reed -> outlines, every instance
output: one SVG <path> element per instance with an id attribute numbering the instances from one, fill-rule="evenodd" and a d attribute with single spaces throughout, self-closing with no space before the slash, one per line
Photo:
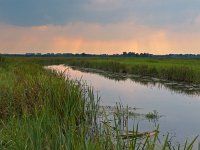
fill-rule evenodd
<path id="1" fill-rule="evenodd" d="M 51 58 L 40 58 L 34 57 L 36 58 L 24 58 L 26 59 L 33 62 L 41 64 L 65 64 L 73 66 L 75 66 L 83 68 L 89 68 L 98 69 L 110 72 L 116 73 L 133 74 L 137 75 L 154 77 L 158 78 L 172 81 L 183 82 L 193 84 L 199 84 L 200 82 L 200 59 L 194 59 L 190 58 L 186 59 L 180 58 L 100 58 L 96 57 L 92 58 L 61 58 L 57 57 Z"/>
<path id="2" fill-rule="evenodd" d="M 198 65 L 200 65 L 200 60 L 196 59 L 183 59 L 181 64 L 179 59 L 173 59 L 173 62 L 171 59 L 165 60 L 167 59 L 158 59 L 154 58 L 150 59 L 143 58 L 137 59 L 132 58 L 132 59 L 128 58 L 120 59 L 113 58 L 107 59 L 103 59 L 101 58 L 97 59 L 86 58 L 88 59 L 81 58 L 83 59 L 71 59 L 67 61 L 66 60 L 66 64 L 73 66 L 76 66 L 86 68 L 91 68 L 98 69 L 115 73 L 133 74 L 137 75 L 155 77 L 172 81 L 200 84 L 200 70 Z M 152 62 L 149 60 L 154 60 L 158 62 Z"/>

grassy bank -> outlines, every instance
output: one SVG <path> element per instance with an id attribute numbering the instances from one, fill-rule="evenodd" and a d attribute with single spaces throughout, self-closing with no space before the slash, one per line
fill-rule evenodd
<path id="1" fill-rule="evenodd" d="M 55 63 L 59 64 L 61 63 L 65 63 L 69 65 L 81 67 L 85 68 L 89 68 L 100 69 L 106 71 L 117 73 L 125 73 L 138 75 L 145 76 L 149 76 L 168 80 L 173 81 L 191 83 L 199 84 L 200 82 L 200 59 L 195 59 L 189 58 L 191 59 L 177 58 L 50 58 L 52 59 L 44 58 L 29 58 L 29 60 L 32 60 L 36 62 L 44 64 L 49 63 Z"/>
<path id="2" fill-rule="evenodd" d="M 142 141 L 137 135 L 138 130 L 131 131 L 131 137 L 129 132 L 127 129 L 125 135 L 120 136 L 119 123 L 121 120 L 120 110 L 114 117 L 115 126 L 111 127 L 106 119 L 103 123 L 98 122 L 98 108 L 99 106 L 91 88 L 83 85 L 77 81 L 72 81 L 69 79 L 64 77 L 62 73 L 58 74 L 44 69 L 42 65 L 38 64 L 56 64 L 59 60 L 36 58 L 37 59 L 8 58 L 0 57 L 0 129 L 0 149 L 17 149 L 15 150 L 28 149 L 38 150 L 45 149 L 82 149 L 138 149 L 136 148 L 153 149 L 172 148 L 167 139 L 157 146 L 156 140 L 157 142 L 158 130 L 152 138 L 148 133 Z M 72 60 L 60 58 L 59 63 L 62 61 L 74 63 Z M 192 149 L 192 142 L 191 144 L 187 144 L 186 149 Z M 104 118 L 106 118 L 106 114 L 104 114 Z M 81 60 L 77 60 L 78 63 Z"/>
<path id="3" fill-rule="evenodd" d="M 137 75 L 154 77 L 168 80 L 173 81 L 190 83 L 194 83 L 199 84 L 200 82 L 200 60 L 198 59 L 169 59 L 147 58 L 123 58 L 119 59 L 115 58 L 103 59 L 93 59 L 89 58 L 87 59 L 72 59 L 68 61 L 67 60 L 67 64 L 74 66 L 76 66 L 86 68 L 93 68 L 118 73 L 124 73 L 133 74 Z"/>
<path id="4" fill-rule="evenodd" d="M 97 147 L 99 149 L 103 148 L 104 145 L 100 139 L 95 139 L 96 133 L 94 129 L 94 133 L 88 134 L 93 126 L 96 109 L 93 94 L 91 88 L 83 87 L 78 83 L 62 77 L 62 76 L 43 69 L 42 66 L 36 64 L 28 63 L 24 61 L 18 60 L 5 59 L 1 58 L 0 75 L 0 117 L 1 121 L 0 124 L 1 129 L 0 134 L 0 149 L 84 149 Z"/>

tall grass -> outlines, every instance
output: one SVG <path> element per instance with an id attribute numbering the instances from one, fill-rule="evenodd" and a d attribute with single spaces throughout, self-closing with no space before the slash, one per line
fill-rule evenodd
<path id="1" fill-rule="evenodd" d="M 42 66 L 37 65 L 24 62 L 10 62 L 10 68 L 7 72 L 4 68 L 0 75 L 0 80 L 9 80 L 5 85 L 3 81 L 0 84 L 0 107 L 0 117 L 2 121 L 0 125 L 2 129 L 0 133 L 0 141 L 2 141 L 2 148 L 15 149 L 66 149 L 75 149 L 80 145 L 84 148 L 87 142 L 90 143 L 91 139 L 86 141 L 87 134 L 89 139 L 92 134 L 91 134 L 86 133 L 90 131 L 94 121 L 94 114 L 90 112 L 95 112 L 94 107 L 85 107 L 88 105 L 94 105 L 95 101 L 92 93 L 92 89 L 82 86 L 77 82 L 66 79 L 60 74 L 52 73 L 43 69 Z"/>
<path id="2" fill-rule="evenodd" d="M 137 60 L 131 59 L 118 59 L 114 58 L 106 59 L 93 59 L 87 58 L 89 59 L 71 59 L 65 63 L 69 65 L 81 67 L 85 68 L 89 68 L 100 69 L 106 71 L 117 73 L 125 73 L 138 75 L 145 76 L 155 77 L 172 81 L 182 82 L 191 83 L 196 83 L 196 84 L 200 83 L 200 67 L 194 65 L 190 62 L 189 62 L 185 64 L 176 64 L 176 59 L 175 61 L 170 63 L 170 59 L 168 62 L 163 63 L 162 60 L 155 63 L 150 62 L 147 60 L 143 59 L 143 61 L 136 59 Z M 184 60 L 182 60 L 186 62 L 188 61 Z M 200 65 L 200 61 L 199 59 L 199 63 Z M 178 59 L 177 62 L 179 61 Z"/>
<path id="3" fill-rule="evenodd" d="M 37 63 L 45 65 L 54 64 L 67 64 L 72 66 L 76 66 L 86 68 L 100 69 L 106 71 L 117 73 L 123 73 L 134 74 L 138 75 L 145 76 L 155 77 L 172 81 L 199 84 L 200 82 L 200 59 L 190 58 L 113 58 L 108 58 L 99 57 L 101 58 L 96 57 L 92 58 L 93 57 L 85 58 L 75 58 L 77 57 L 72 58 L 56 57 L 50 58 L 35 57 L 31 58 L 22 58 L 36 63 Z"/>
<path id="4" fill-rule="evenodd" d="M 62 73 L 56 73 L 45 69 L 40 65 L 26 61 L 22 59 L 18 60 L 12 60 L 9 58 L 0 58 L 0 107 L 0 149 L 12 149 L 17 150 L 26 149 L 31 150 L 54 149 L 75 149 L 79 150 L 86 149 L 135 149 L 155 149 L 159 146 L 165 148 L 165 147 L 172 148 L 169 144 L 161 144 L 157 145 L 158 130 L 156 130 L 156 135 L 152 138 L 147 135 L 144 141 L 138 138 L 138 129 L 134 129 L 131 133 L 135 136 L 128 136 L 130 133 L 126 127 L 126 138 L 120 135 L 121 129 L 119 125 L 121 121 L 120 108 L 114 116 L 115 120 L 115 126 L 113 127 L 106 121 L 107 115 L 105 111 L 104 118 L 104 123 L 100 123 L 98 110 L 99 106 L 98 102 L 99 98 L 94 96 L 92 88 L 83 85 L 77 81 L 73 81 L 67 78 L 66 79 Z M 186 148 L 188 146 L 193 147 L 187 143 Z M 167 139 L 165 143 L 169 143 Z"/>

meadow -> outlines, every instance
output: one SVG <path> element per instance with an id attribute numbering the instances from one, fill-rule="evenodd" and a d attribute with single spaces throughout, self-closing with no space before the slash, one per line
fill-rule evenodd
<path id="1" fill-rule="evenodd" d="M 141 138 L 141 134 L 139 134 L 137 124 L 131 132 L 125 127 L 124 133 L 123 137 L 120 132 L 119 125 L 122 115 L 121 107 L 117 107 L 117 111 L 114 116 L 114 128 L 108 123 L 106 111 L 102 114 L 105 119 L 102 123 L 98 121 L 99 113 L 99 97 L 95 95 L 92 88 L 77 81 L 71 80 L 65 77 L 63 73 L 59 73 L 44 69 L 44 65 L 50 65 L 64 63 L 75 66 L 100 69 L 107 71 L 123 73 L 136 73 L 142 75 L 148 75 L 157 76 L 164 68 L 166 72 L 172 69 L 168 74 L 172 77 L 179 74 L 180 80 L 186 82 L 199 83 L 200 79 L 196 76 L 199 72 L 198 68 L 199 60 L 187 60 L 183 61 L 167 60 L 139 59 L 134 60 L 130 59 L 110 59 L 94 58 L 90 59 L 64 58 L 17 58 L 11 57 L 9 58 L 0 56 L 0 130 L 0 149 L 12 149 L 17 150 L 26 149 L 30 150 L 53 149 L 111 149 L 145 149 L 149 150 L 160 149 L 176 149 L 171 145 L 167 134 L 165 140 L 158 144 L 157 140 L 159 132 L 159 128 L 155 131 L 153 136 L 149 133 L 145 133 L 145 137 Z M 179 145 L 175 148 L 189 150 L 191 149 L 196 138 L 190 142 L 186 142 L 183 146 Z M 123 111 L 127 116 L 129 112 Z M 135 66 L 138 71 L 133 71 Z M 167 77 L 163 75 L 162 77 Z"/>

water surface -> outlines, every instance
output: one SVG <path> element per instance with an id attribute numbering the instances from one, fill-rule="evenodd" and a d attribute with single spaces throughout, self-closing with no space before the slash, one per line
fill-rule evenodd
<path id="1" fill-rule="evenodd" d="M 200 97 L 197 93 L 199 92 L 187 92 L 181 89 L 177 90 L 176 87 L 172 88 L 175 85 L 167 86 L 161 83 L 152 83 L 148 84 L 148 81 L 146 82 L 128 78 L 124 78 L 115 80 L 110 78 L 110 79 L 97 73 L 85 72 L 78 70 L 62 65 L 58 65 L 54 66 L 50 66 L 49 68 L 59 71 L 65 71 L 66 76 L 68 76 L 72 79 L 86 81 L 88 85 L 93 86 L 98 93 L 101 98 L 101 106 L 115 106 L 116 102 L 120 102 L 125 106 L 140 108 L 136 112 L 143 114 L 156 110 L 162 117 L 156 123 L 160 125 L 161 134 L 165 134 L 170 133 L 171 136 L 173 136 L 174 140 L 178 142 L 181 142 L 189 138 L 193 138 L 200 133 Z M 155 130 L 155 122 L 149 121 L 145 119 L 141 119 L 133 118 L 129 123 L 139 122 L 139 127 L 141 131 Z"/>

